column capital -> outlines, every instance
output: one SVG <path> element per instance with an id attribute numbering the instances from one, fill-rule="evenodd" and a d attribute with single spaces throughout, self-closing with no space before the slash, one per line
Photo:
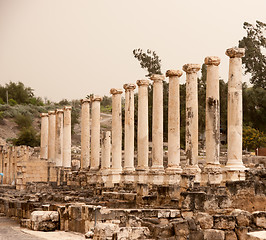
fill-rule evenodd
<path id="1" fill-rule="evenodd" d="M 183 66 L 183 71 L 184 71 L 188 74 L 197 73 L 200 69 L 201 68 L 200 64 L 186 64 L 184 65 Z"/>
<path id="2" fill-rule="evenodd" d="M 230 48 L 226 50 L 225 54 L 231 58 L 243 58 L 241 57 L 245 56 L 245 50 L 244 48 L 240 48 L 234 47 L 235 48 Z"/>
<path id="3" fill-rule="evenodd" d="M 66 106 L 65 105 L 64 110 L 71 110 L 73 108 L 70 106 Z"/>
<path id="4" fill-rule="evenodd" d="M 123 90 L 121 89 L 117 89 L 114 88 L 110 89 L 110 94 L 114 95 L 118 94 L 122 94 L 123 92 Z"/>
<path id="5" fill-rule="evenodd" d="M 48 113 L 42 113 L 41 112 L 40 117 L 48 117 Z"/>
<path id="6" fill-rule="evenodd" d="M 150 77 L 151 80 L 155 82 L 161 82 L 165 79 L 164 75 L 158 74 L 152 74 Z"/>
<path id="7" fill-rule="evenodd" d="M 207 56 L 204 61 L 205 64 L 208 65 L 213 65 L 217 66 L 219 65 L 221 60 L 220 59 L 218 56 Z"/>
<path id="8" fill-rule="evenodd" d="M 136 85 L 134 84 L 124 84 L 123 87 L 127 93 L 127 91 L 131 91 L 132 90 L 133 91 L 136 87 Z"/>
<path id="9" fill-rule="evenodd" d="M 91 96 L 90 100 L 91 98 L 91 102 L 98 101 L 102 101 L 102 97 L 98 95 L 95 95 Z"/>
<path id="10" fill-rule="evenodd" d="M 90 103 L 90 99 L 89 98 L 85 98 L 80 100 L 81 104 L 86 103 Z"/>
<path id="11" fill-rule="evenodd" d="M 166 73 L 166 77 L 170 77 L 174 76 L 181 77 L 183 74 L 184 73 L 180 70 L 167 70 Z"/>
<path id="12" fill-rule="evenodd" d="M 55 111 L 48 111 L 48 115 L 55 115 Z"/>
<path id="13" fill-rule="evenodd" d="M 58 113 L 63 113 L 65 111 L 62 109 L 58 109 L 54 112 L 57 114 Z"/>
<path id="14" fill-rule="evenodd" d="M 139 87 L 142 86 L 149 86 L 149 82 L 151 82 L 147 79 L 143 79 L 141 80 L 137 80 L 136 83 Z"/>

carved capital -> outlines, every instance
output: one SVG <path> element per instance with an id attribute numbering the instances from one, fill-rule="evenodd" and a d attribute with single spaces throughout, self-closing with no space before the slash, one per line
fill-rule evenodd
<path id="1" fill-rule="evenodd" d="M 161 82 L 165 79 L 164 75 L 156 74 L 152 74 L 150 78 L 152 81 L 157 82 Z"/>
<path id="2" fill-rule="evenodd" d="M 166 75 L 166 77 L 177 76 L 177 77 L 181 77 L 183 74 L 184 73 L 180 70 L 167 70 Z"/>
<path id="3" fill-rule="evenodd" d="M 55 115 L 55 111 L 48 111 L 48 115 Z"/>
<path id="4" fill-rule="evenodd" d="M 201 68 L 200 64 L 186 64 L 184 65 L 183 66 L 183 71 L 184 71 L 188 74 L 197 73 L 200 69 Z"/>
<path id="5" fill-rule="evenodd" d="M 102 97 L 97 95 L 93 95 L 91 98 L 91 102 L 98 101 L 102 101 Z"/>
<path id="6" fill-rule="evenodd" d="M 123 90 L 121 89 L 117 89 L 114 88 L 110 89 L 110 94 L 114 95 L 118 94 L 122 94 L 123 92 Z"/>
<path id="7" fill-rule="evenodd" d="M 56 114 L 59 113 L 63 113 L 63 109 L 57 109 L 55 112 Z"/>
<path id="8" fill-rule="evenodd" d="M 145 79 L 141 80 L 137 80 L 136 83 L 138 86 L 149 86 L 149 80 Z"/>
<path id="9" fill-rule="evenodd" d="M 86 103 L 90 103 L 90 99 L 89 98 L 85 98 L 80 100 L 81 104 Z"/>
<path id="10" fill-rule="evenodd" d="M 221 60 L 220 59 L 218 56 L 209 56 L 205 58 L 204 63 L 207 65 L 213 65 L 217 66 L 219 65 Z"/>
<path id="11" fill-rule="evenodd" d="M 245 50 L 244 48 L 240 48 L 234 47 L 235 48 L 231 48 L 227 49 L 225 54 L 231 58 L 242 58 L 245 54 Z"/>
<path id="12" fill-rule="evenodd" d="M 41 113 L 40 116 L 43 117 L 48 117 L 48 113 Z"/>
<path id="13" fill-rule="evenodd" d="M 124 84 L 123 87 L 127 93 L 127 91 L 131 91 L 132 90 L 133 91 L 136 87 L 136 85 L 134 84 Z"/>
<path id="14" fill-rule="evenodd" d="M 65 112 L 67 110 L 71 110 L 73 108 L 70 106 L 65 106 L 64 108 Z"/>

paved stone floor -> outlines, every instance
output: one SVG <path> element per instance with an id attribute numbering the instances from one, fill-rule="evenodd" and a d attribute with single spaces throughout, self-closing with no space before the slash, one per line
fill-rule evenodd
<path id="1" fill-rule="evenodd" d="M 84 240 L 85 238 L 83 234 L 74 233 L 58 231 L 52 232 L 47 232 L 33 231 L 28 229 L 22 228 L 20 228 L 19 224 L 15 221 L 9 218 L 0 215 L 0 240 L 56 240 Z"/>

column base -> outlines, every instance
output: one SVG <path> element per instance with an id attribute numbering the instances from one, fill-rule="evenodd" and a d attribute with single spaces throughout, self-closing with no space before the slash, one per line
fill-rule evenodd
<path id="1" fill-rule="evenodd" d="M 137 180 L 137 183 L 140 184 L 147 184 L 148 182 L 148 178 L 149 168 L 145 169 L 147 170 L 139 169 L 137 169 L 136 172 L 137 178 L 136 176 Z"/>
<path id="2" fill-rule="evenodd" d="M 154 185 L 163 185 L 164 183 L 164 173 L 165 173 L 163 169 L 151 169 L 148 174 L 148 183 Z"/>
<path id="3" fill-rule="evenodd" d="M 131 170 L 131 171 L 127 169 L 124 169 L 123 173 L 121 175 L 121 182 L 125 183 L 126 184 L 131 184 L 136 182 L 135 179 L 136 178 L 136 174 L 134 170 Z"/>
<path id="4" fill-rule="evenodd" d="M 106 184 L 107 187 L 112 187 L 115 185 L 113 184 L 120 183 L 121 177 L 122 169 L 111 169 L 110 172 L 107 183 Z"/>
<path id="5" fill-rule="evenodd" d="M 207 164 L 204 168 L 201 174 L 201 185 L 213 184 L 217 184 L 217 185 L 221 183 L 223 179 L 223 176 L 222 171 L 220 165 L 221 164 Z"/>
<path id="6" fill-rule="evenodd" d="M 223 171 L 223 181 L 244 181 L 245 179 L 245 171 L 246 167 L 244 170 L 233 170 L 224 168 Z"/>
<path id="7" fill-rule="evenodd" d="M 179 166 L 173 166 L 166 168 L 165 172 L 171 174 L 181 174 L 182 172 L 182 168 Z"/>
<path id="8" fill-rule="evenodd" d="M 168 185 L 179 185 L 180 183 L 181 178 L 181 174 L 182 170 L 180 172 L 179 168 L 178 170 L 173 170 L 172 168 L 169 172 L 169 169 L 166 169 L 164 176 L 164 183 Z"/>
<path id="9" fill-rule="evenodd" d="M 99 174 L 101 178 L 101 184 L 102 182 L 105 186 L 109 178 L 110 173 L 111 173 L 110 169 L 106 169 L 108 168 L 104 169 L 101 169 L 99 173 Z"/>
<path id="10" fill-rule="evenodd" d="M 183 173 L 181 174 L 187 175 L 191 175 L 195 176 L 195 177 L 194 181 L 198 183 L 201 181 L 201 169 L 197 166 L 199 165 L 194 165 L 196 166 L 188 165 L 190 166 L 186 166 L 183 170 Z"/>

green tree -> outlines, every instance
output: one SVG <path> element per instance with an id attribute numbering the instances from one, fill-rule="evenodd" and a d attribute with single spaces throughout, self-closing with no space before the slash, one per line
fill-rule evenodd
<path id="1" fill-rule="evenodd" d="M 17 146 L 21 145 L 32 146 L 30 147 L 35 147 L 40 145 L 40 136 L 38 135 L 37 134 L 36 130 L 31 126 L 28 128 L 23 128 L 20 132 L 18 138 L 12 140 L 13 144 Z"/>
<path id="2" fill-rule="evenodd" d="M 249 126 L 244 126 L 243 129 L 243 149 L 252 150 L 254 151 L 257 148 L 266 146 L 266 136 L 264 133 Z"/>
<path id="3" fill-rule="evenodd" d="M 266 90 L 266 58 L 265 54 L 266 46 L 266 24 L 257 20 L 255 26 L 247 22 L 244 22 L 243 27 L 247 32 L 247 36 L 242 38 L 239 42 L 239 47 L 245 48 L 246 52 L 242 60 L 245 67 L 245 73 L 250 73 L 251 77 L 250 82 L 256 87 L 260 87 Z"/>
<path id="4" fill-rule="evenodd" d="M 155 51 L 148 50 L 145 52 L 141 49 L 134 49 L 133 52 L 134 57 L 140 62 L 141 68 L 146 69 L 148 72 L 149 73 L 145 76 L 150 76 L 153 74 L 162 74 L 161 69 L 161 61 Z"/>

